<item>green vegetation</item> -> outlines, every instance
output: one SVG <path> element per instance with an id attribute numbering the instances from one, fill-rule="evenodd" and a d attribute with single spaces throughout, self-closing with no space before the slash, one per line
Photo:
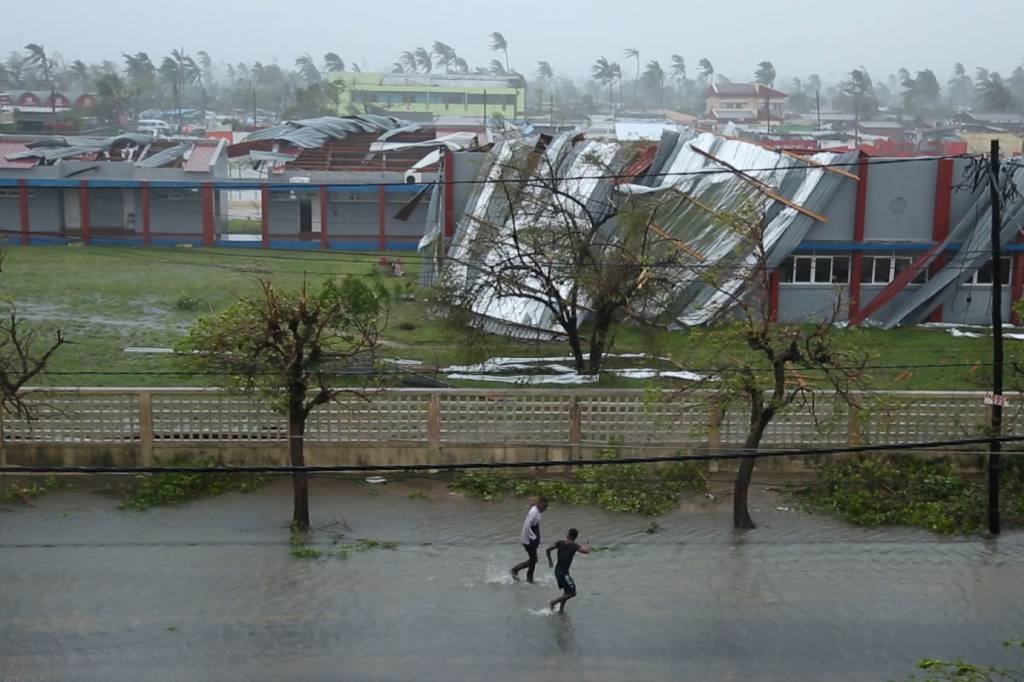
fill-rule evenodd
<path id="1" fill-rule="evenodd" d="M 392 551 L 398 549 L 399 543 L 392 541 L 382 541 L 374 539 L 361 539 L 351 544 L 334 544 L 328 549 L 319 549 L 306 543 L 306 538 L 308 534 L 293 526 L 290 538 L 290 553 L 292 557 L 297 559 L 312 560 L 326 558 L 348 559 L 354 553 L 362 553 L 380 549 Z"/>
<path id="2" fill-rule="evenodd" d="M 218 313 L 237 301 L 258 291 L 260 277 L 270 278 L 277 287 L 298 288 L 303 280 L 350 273 L 367 275 L 376 268 L 377 256 L 346 253 L 261 251 L 254 249 L 154 248 L 61 246 L 10 247 L 5 262 L 4 296 L 15 301 L 21 312 L 43 331 L 60 327 L 72 342 L 54 357 L 45 381 L 51 385 L 117 386 L 210 386 L 210 377 L 185 374 L 170 354 L 124 353 L 126 347 L 173 347 L 200 313 Z M 987 377 L 984 364 L 990 361 L 990 341 L 986 338 L 955 338 L 940 329 L 852 330 L 837 331 L 838 343 L 850 347 L 886 350 L 870 364 L 882 366 L 936 365 L 918 369 L 870 370 L 872 387 L 879 389 L 963 390 L 984 388 Z M 396 291 L 384 337 L 384 355 L 441 365 L 478 362 L 493 356 L 552 356 L 568 354 L 567 344 L 528 342 L 485 334 L 465 334 L 432 313 L 428 293 L 421 290 L 410 299 L 412 283 L 417 281 L 421 264 L 414 254 L 394 254 L 406 261 L 406 277 L 389 286 Z M 718 349 L 702 335 L 620 325 L 612 352 L 643 352 L 670 357 L 681 366 L 698 370 L 712 365 Z M 601 387 L 646 385 L 614 377 L 602 377 Z M 1024 342 L 1007 341 L 1011 352 Z"/>
<path id="3" fill-rule="evenodd" d="M 1012 668 L 974 664 L 961 659 L 949 661 L 937 659 L 924 659 L 918 662 L 917 667 L 926 672 L 926 676 L 922 678 L 915 676 L 908 677 L 905 682 L 995 682 L 1000 680 L 1017 681 L 1024 679 L 1024 662 Z M 1024 648 L 1024 641 L 1006 641 L 1004 647 L 1017 649 Z"/>
<path id="4" fill-rule="evenodd" d="M 269 477 L 256 474 L 178 473 L 162 473 L 136 476 L 134 486 L 130 494 L 119 506 L 123 509 L 145 510 L 152 507 L 182 504 L 195 499 L 220 495 L 232 492 L 252 493 L 270 481 Z M 217 465 L 213 460 L 206 459 L 194 461 L 176 460 L 170 462 L 168 466 L 183 467 L 208 467 Z"/>
<path id="5" fill-rule="evenodd" d="M 864 456 L 825 464 L 818 469 L 818 479 L 809 484 L 788 486 L 786 491 L 789 498 L 804 511 L 828 513 L 854 524 L 866 526 L 901 525 L 920 527 L 942 534 L 969 534 L 983 531 L 986 527 L 986 490 L 980 481 L 973 481 L 955 472 L 949 459 L 923 460 L 913 456 L 868 457 Z M 1024 478 L 1019 456 L 1010 455 L 1002 478 L 1001 501 L 1003 517 L 1008 524 L 1019 523 L 1024 517 Z"/>
<path id="6" fill-rule="evenodd" d="M 414 491 L 408 495 L 409 499 L 414 500 L 425 500 L 429 498 L 426 493 L 422 491 Z"/>
<path id="7" fill-rule="evenodd" d="M 491 501 L 510 496 L 542 496 L 552 501 L 581 506 L 586 505 L 596 506 L 610 511 L 655 516 L 664 514 L 676 508 L 684 492 L 704 492 L 708 486 L 706 480 L 694 465 L 687 463 L 674 463 L 658 467 L 643 464 L 597 465 L 579 467 L 573 477 L 562 480 L 542 480 L 487 473 L 467 472 L 457 477 L 451 487 L 469 496 Z M 615 459 L 606 453 L 605 458 Z"/>
<path id="8" fill-rule="evenodd" d="M 0 490 L 0 503 L 9 503 L 19 501 L 28 504 L 31 499 L 39 497 L 59 487 L 60 486 L 55 476 L 49 476 L 40 484 L 34 482 L 27 485 L 15 484 L 11 484 L 4 490 Z"/>

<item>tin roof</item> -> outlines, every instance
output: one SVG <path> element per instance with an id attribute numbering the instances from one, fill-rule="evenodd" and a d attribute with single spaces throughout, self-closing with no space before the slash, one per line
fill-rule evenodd
<path id="1" fill-rule="evenodd" d="M 7 155 L 19 154 L 29 150 L 24 144 L 17 142 L 0 141 L 0 169 L 26 169 L 33 168 L 39 161 L 35 158 L 7 159 Z"/>

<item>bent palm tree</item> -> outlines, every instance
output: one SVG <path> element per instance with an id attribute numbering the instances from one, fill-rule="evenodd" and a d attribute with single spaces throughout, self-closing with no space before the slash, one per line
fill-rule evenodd
<path id="1" fill-rule="evenodd" d="M 329 52 L 324 55 L 324 71 L 330 73 L 345 72 L 345 62 L 336 52 Z"/>
<path id="2" fill-rule="evenodd" d="M 505 66 L 504 72 L 507 74 L 511 72 L 508 53 L 508 43 L 502 34 L 498 32 L 494 32 L 490 34 L 490 50 L 493 52 L 504 52 Z"/>
<path id="3" fill-rule="evenodd" d="M 52 74 L 52 64 L 43 46 L 39 44 L 31 43 L 25 46 L 25 50 L 29 53 L 26 61 L 30 65 L 34 65 L 40 70 L 44 81 L 50 87 L 50 98 L 52 121 L 52 127 L 56 130 L 56 111 L 55 90 L 56 86 Z"/>
<path id="4" fill-rule="evenodd" d="M 609 99 L 610 115 L 614 110 L 614 93 L 613 89 L 615 81 L 617 77 L 617 64 L 610 62 L 602 55 L 591 68 L 591 78 L 598 83 L 609 88 Z"/>
<path id="5" fill-rule="evenodd" d="M 430 53 L 424 47 L 416 47 L 414 53 L 414 63 L 417 69 L 421 69 L 424 73 L 428 74 L 432 72 L 433 62 Z"/>
<path id="6" fill-rule="evenodd" d="M 636 74 L 634 84 L 634 90 L 633 97 L 634 105 L 637 101 L 638 97 L 638 89 L 640 74 L 640 51 L 636 48 L 626 48 L 623 53 L 625 57 L 635 59 L 636 63 Z"/>

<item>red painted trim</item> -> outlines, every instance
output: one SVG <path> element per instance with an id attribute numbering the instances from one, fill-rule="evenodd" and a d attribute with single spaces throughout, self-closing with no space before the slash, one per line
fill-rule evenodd
<path id="1" fill-rule="evenodd" d="M 450 239 L 455 233 L 454 208 L 454 170 L 455 166 L 454 155 L 451 150 L 446 150 L 443 159 L 444 187 L 444 236 Z"/>
<path id="2" fill-rule="evenodd" d="M 152 240 L 151 225 L 151 194 L 149 182 L 142 182 L 140 196 L 142 219 L 143 243 L 147 246 L 151 245 Z"/>
<path id="3" fill-rule="evenodd" d="M 769 277 L 769 320 L 772 322 L 778 322 L 780 282 L 780 273 L 774 270 Z"/>
<path id="4" fill-rule="evenodd" d="M 387 251 L 387 191 L 385 185 L 378 185 L 378 249 L 381 251 Z"/>
<path id="5" fill-rule="evenodd" d="M 261 190 L 261 245 L 264 249 L 269 248 L 270 242 L 269 219 L 270 221 L 270 204 L 269 189 L 264 186 Z"/>
<path id="6" fill-rule="evenodd" d="M 86 244 L 90 244 L 90 234 L 91 230 L 89 206 L 89 190 L 87 181 L 80 181 L 79 190 L 80 226 L 81 238 Z"/>
<path id="7" fill-rule="evenodd" d="M 214 208 L 214 189 L 213 184 L 208 182 L 201 185 L 202 197 L 202 217 L 203 239 L 203 245 L 209 247 L 215 245 L 216 236 L 215 233 Z"/>
<path id="8" fill-rule="evenodd" d="M 950 159 L 943 159 L 937 162 L 935 203 L 933 217 L 932 241 L 939 243 L 943 241 L 948 237 L 951 225 L 951 209 L 953 190 L 954 160 Z M 947 260 L 946 256 L 939 256 L 930 267 L 930 275 L 936 275 L 945 265 Z M 941 304 L 929 316 L 929 322 L 942 322 L 943 312 Z"/>
<path id="9" fill-rule="evenodd" d="M 330 248 L 328 227 L 329 221 L 329 198 L 326 186 L 320 186 L 319 191 L 320 217 L 320 248 L 325 250 Z"/>
<path id="10" fill-rule="evenodd" d="M 1013 325 L 1019 325 L 1021 322 L 1020 317 L 1014 308 L 1016 303 L 1020 301 L 1024 298 L 1024 253 L 1017 252 L 1013 254 L 1011 284 L 1011 316 Z M 1021 241 L 1020 236 L 1017 241 Z"/>
<path id="11" fill-rule="evenodd" d="M 30 241 L 30 223 L 29 204 L 28 189 L 25 179 L 20 179 L 18 182 L 19 195 L 18 193 L 19 203 L 20 231 L 21 245 L 29 245 Z"/>
<path id="12" fill-rule="evenodd" d="M 851 253 L 851 261 L 849 293 L 849 306 L 848 319 L 853 320 L 858 318 L 860 311 L 861 287 L 861 280 L 863 257 L 863 252 L 856 251 Z"/>

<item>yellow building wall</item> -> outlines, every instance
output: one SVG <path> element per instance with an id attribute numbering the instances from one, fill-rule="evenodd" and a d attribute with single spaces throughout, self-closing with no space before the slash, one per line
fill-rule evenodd
<path id="1" fill-rule="evenodd" d="M 968 153 L 989 153 L 991 148 L 991 142 L 994 138 L 999 140 L 1001 152 L 1005 155 L 1018 154 L 1024 153 L 1024 138 L 1009 132 L 996 133 L 992 132 L 981 133 L 969 132 L 957 132 L 959 136 L 968 143 Z"/>

